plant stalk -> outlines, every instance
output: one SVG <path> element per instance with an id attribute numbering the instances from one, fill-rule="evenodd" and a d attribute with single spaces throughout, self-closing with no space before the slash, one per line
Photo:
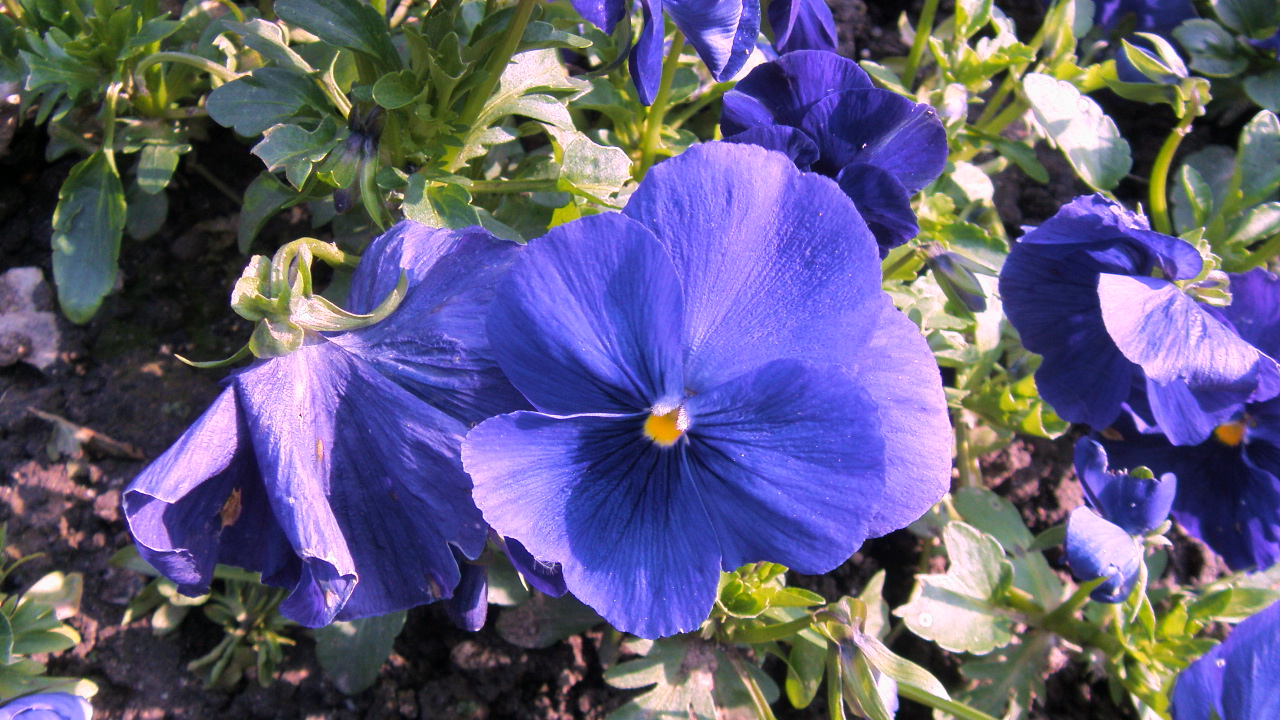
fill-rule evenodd
<path id="1" fill-rule="evenodd" d="M 166 51 L 152 54 L 140 61 L 135 69 L 135 73 L 140 76 L 148 69 L 153 66 L 166 61 L 182 63 L 204 71 L 226 82 L 230 82 L 239 78 L 240 74 L 214 62 L 208 59 L 191 54 L 179 52 Z"/>
<path id="2" fill-rule="evenodd" d="M 950 700 L 946 700 L 933 695 L 922 689 L 900 683 L 897 690 L 900 696 L 929 707 L 943 711 L 963 720 L 998 720 L 992 716 L 970 707 Z"/>
<path id="3" fill-rule="evenodd" d="M 1158 232 L 1172 236 L 1173 230 L 1167 207 L 1167 184 L 1169 171 L 1175 154 L 1184 137 L 1189 133 L 1191 125 L 1197 114 L 1188 107 L 1188 111 L 1169 135 L 1159 150 L 1151 171 L 1148 200 L 1154 229 Z"/>
<path id="4" fill-rule="evenodd" d="M 902 79 L 908 89 L 913 89 L 915 85 L 915 76 L 919 68 L 920 61 L 932 31 L 939 0 L 925 0 L 917 25 L 914 39 L 908 55 L 907 62 L 902 75 Z"/>
<path id="5" fill-rule="evenodd" d="M 470 91 L 456 124 L 469 128 L 474 126 L 488 101 L 498 86 L 501 77 L 515 53 L 526 28 L 537 0 L 520 0 L 515 12 L 504 33 L 501 42 L 490 57 L 490 62 L 485 66 L 486 76 L 482 83 Z M 447 165 L 451 166 L 456 159 L 457 149 L 449 150 Z"/>
<path id="6" fill-rule="evenodd" d="M 679 64 L 679 59 L 685 44 L 685 38 L 678 29 L 674 35 L 669 53 L 663 64 L 659 89 L 647 113 L 641 148 L 641 159 L 635 176 L 637 180 L 641 179 L 653 164 L 660 141 L 661 132 L 671 91 L 674 76 Z"/>

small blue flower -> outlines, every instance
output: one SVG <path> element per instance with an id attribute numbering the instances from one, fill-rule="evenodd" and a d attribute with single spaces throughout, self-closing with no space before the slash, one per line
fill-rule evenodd
<path id="1" fill-rule="evenodd" d="M 1114 472 L 1109 469 L 1107 454 L 1101 445 L 1086 437 L 1077 441 L 1075 448 L 1075 468 L 1085 493 L 1087 506 L 1076 508 L 1069 516 L 1065 549 L 1067 561 L 1077 579 L 1087 581 L 1102 577 L 1108 578 L 1091 593 L 1091 598 L 1100 602 L 1119 603 L 1127 597 L 1138 577 L 1144 553 L 1143 535 L 1159 526 L 1168 517 L 1177 489 L 1176 477 L 1167 472 L 1158 480 L 1134 476 L 1127 472 Z"/>
<path id="2" fill-rule="evenodd" d="M 1237 625 L 1224 642 L 1212 649 L 1178 675 L 1173 691 L 1171 712 L 1174 720 L 1212 720 L 1214 712 L 1219 720 L 1257 720 L 1280 717 L 1280 602 L 1272 605 Z"/>
<path id="3" fill-rule="evenodd" d="M 919 231 L 909 197 L 942 174 L 947 154 L 946 132 L 931 106 L 914 103 L 890 91 L 874 88 L 868 75 L 852 61 L 827 51 L 795 51 L 756 67 L 725 95 L 721 124 L 726 141 L 759 145 L 786 153 L 802 169 L 809 169 L 835 179 L 855 204 L 875 236 L 881 255 L 913 238 Z"/>
<path id="4" fill-rule="evenodd" d="M 1203 263 L 1196 249 L 1182 240 L 1151 231 L 1144 218 L 1099 195 L 1078 197 L 1038 228 L 1030 229 L 1013 247 L 1001 271 L 999 286 L 1006 313 L 1027 349 L 1044 357 L 1035 377 L 1040 394 L 1063 419 L 1104 429 L 1116 419 L 1134 383 L 1145 384 L 1156 422 L 1176 444 L 1194 444 L 1203 440 L 1241 402 L 1268 398 L 1280 393 L 1280 372 L 1275 361 L 1241 338 L 1216 310 L 1197 303 L 1174 282 L 1196 277 Z"/>
<path id="5" fill-rule="evenodd" d="M 1280 398 L 1228 406 L 1223 412 L 1206 415 L 1193 406 L 1184 407 L 1180 425 L 1197 426 L 1218 422 L 1207 439 L 1195 446 L 1175 445 L 1154 419 L 1144 388 L 1138 386 L 1125 404 L 1126 410 L 1109 431 L 1097 437 L 1114 463 L 1131 467 L 1143 465 L 1158 473 L 1173 473 L 1180 479 L 1172 515 L 1189 534 L 1202 539 L 1234 569 L 1265 568 L 1280 560 Z M 1280 280 L 1264 270 L 1231 276 L 1232 304 L 1222 310 L 1222 318 L 1244 339 L 1268 355 L 1280 351 Z"/>
<path id="6" fill-rule="evenodd" d="M 848 558 L 864 540 L 903 527 L 921 514 L 949 488 L 950 430 L 937 366 L 915 325 L 895 310 L 882 291 L 875 243 L 853 206 L 832 181 L 797 170 L 785 156 L 748 145 L 713 143 L 695 147 L 649 171 L 622 214 L 597 215 L 563 225 L 531 243 L 500 289 L 489 314 L 489 333 L 499 363 L 537 411 L 501 415 L 475 427 L 464 444 L 464 462 L 475 483 L 475 500 L 497 532 L 521 542 L 536 558 L 560 564 L 567 588 L 621 630 L 649 638 L 693 630 L 708 616 L 720 573 L 754 561 L 778 561 L 805 573 L 827 572 Z"/>
<path id="7" fill-rule="evenodd" d="M 773 45 L 779 54 L 800 50 L 816 50 L 835 51 L 837 47 L 837 31 L 833 15 L 825 0 L 772 0 L 768 6 L 768 18 L 774 37 Z"/>
<path id="8" fill-rule="evenodd" d="M 123 494 L 124 513 L 143 557 L 191 596 L 206 592 L 217 562 L 261 572 L 263 583 L 292 591 L 280 606 L 283 615 L 308 626 L 383 614 L 450 596 L 460 579 L 454 551 L 475 559 L 484 547 L 488 530 L 470 497 L 471 483 L 460 463 L 460 443 L 469 425 L 498 412 L 527 407 L 492 359 L 484 328 L 484 310 L 518 248 L 477 228 L 458 231 L 436 230 L 405 221 L 372 242 L 352 279 L 348 311 L 367 314 L 394 289 L 402 273 L 408 277 L 407 295 L 388 319 L 360 329 L 333 333 L 306 332 L 297 351 L 260 360 L 230 376 L 211 408 L 168 450 L 136 478 Z"/>
<path id="9" fill-rule="evenodd" d="M 41 693 L 18 698 L 11 701 L 0 708 L 0 720 L 92 720 L 94 708 L 84 699 L 75 695 L 64 693 Z"/>

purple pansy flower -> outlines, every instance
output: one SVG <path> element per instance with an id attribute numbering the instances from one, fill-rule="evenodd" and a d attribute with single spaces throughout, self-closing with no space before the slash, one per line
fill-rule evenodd
<path id="1" fill-rule="evenodd" d="M 726 141 L 753 144 L 784 152 L 800 167 L 834 178 L 855 204 L 875 236 L 881 255 L 918 234 L 918 225 L 909 198 L 940 175 L 945 166 L 947 153 L 946 132 L 932 107 L 912 102 L 890 91 L 874 88 L 869 76 L 852 61 L 826 51 L 796 51 L 756 67 L 725 95 L 721 124 Z"/>
<path id="2" fill-rule="evenodd" d="M 1101 430 L 1115 421 L 1133 383 L 1145 383 L 1156 422 L 1178 445 L 1200 443 L 1241 401 L 1266 399 L 1280 393 L 1280 374 L 1275 361 L 1241 338 L 1217 311 L 1195 301 L 1174 282 L 1194 278 L 1203 266 L 1196 248 L 1181 240 L 1151 231 L 1145 218 L 1097 194 L 1076 198 L 1038 228 L 1031 229 L 1013 246 L 1001 272 L 999 286 L 1008 318 L 1020 334 L 1025 348 L 1044 357 L 1035 377 L 1040 394 L 1062 418 Z"/>
<path id="3" fill-rule="evenodd" d="M 1232 405 L 1206 439 L 1197 445 L 1177 446 L 1154 420 L 1142 387 L 1137 387 L 1126 404 L 1126 410 L 1110 430 L 1098 438 L 1114 463 L 1124 466 L 1147 466 L 1157 473 L 1174 472 L 1180 482 L 1172 514 L 1188 533 L 1203 540 L 1234 569 L 1265 568 L 1280 560 L 1280 398 Z M 1261 269 L 1231 277 L 1232 304 L 1223 309 L 1222 316 L 1244 339 L 1268 354 L 1280 352 L 1280 279 Z M 1202 425 L 1214 422 L 1222 412 L 1186 424 Z"/>
<path id="4" fill-rule="evenodd" d="M 772 0 L 767 7 L 768 18 L 774 37 L 773 46 L 779 54 L 800 50 L 818 50 L 835 51 L 837 47 L 837 31 L 833 15 L 825 0 Z"/>
<path id="5" fill-rule="evenodd" d="M 597 215 L 563 225 L 531 243 L 499 290 L 487 322 L 498 363 L 538 411 L 501 415 L 475 427 L 464 442 L 464 462 L 475 483 L 475 500 L 495 530 L 520 542 L 537 558 L 561 564 L 567 588 L 621 630 L 649 638 L 693 630 L 707 617 L 721 572 L 755 561 L 778 561 L 805 573 L 827 572 L 848 558 L 864 540 L 906 526 L 949 488 L 950 429 L 937 366 L 916 326 L 892 307 L 882 290 L 875 242 L 855 209 L 833 181 L 800 171 L 783 155 L 752 146 L 713 143 L 694 147 L 650 171 L 621 214 Z"/>
<path id="6" fill-rule="evenodd" d="M 64 693 L 41 693 L 14 699 L 0 708 L 0 720 L 92 720 L 93 708 L 85 699 L 75 695 Z"/>
<path id="7" fill-rule="evenodd" d="M 1075 468 L 1085 494 L 1087 505 L 1074 509 L 1068 520 L 1065 548 L 1067 562 L 1076 578 L 1083 581 L 1107 577 L 1090 595 L 1096 602 L 1121 603 L 1130 593 L 1138 577 L 1144 553 L 1143 535 L 1161 525 L 1168 517 L 1177 489 L 1176 478 L 1169 472 L 1157 479 L 1135 476 L 1126 471 L 1116 472 L 1109 468 L 1107 454 L 1101 445 L 1086 437 L 1078 440 L 1075 446 Z"/>
<path id="8" fill-rule="evenodd" d="M 1216 716 L 1220 720 L 1253 720 L 1280 717 L 1280 601 L 1238 624 L 1224 642 L 1209 651 L 1180 674 L 1173 689 L 1171 711 L 1174 720 L 1210 720 Z"/>
<path id="9" fill-rule="evenodd" d="M 471 483 L 460 463 L 460 443 L 470 424 L 497 413 L 527 406 L 501 373 L 490 353 L 484 326 L 485 307 L 519 247 L 479 229 L 441 230 L 405 222 L 373 241 L 353 277 L 347 310 L 367 314 L 406 277 L 408 290 L 398 308 L 383 321 L 347 332 L 305 332 L 298 350 L 260 360 L 228 377 L 226 390 L 182 437 L 133 481 L 123 496 L 125 514 L 142 555 L 187 594 L 205 593 L 218 561 L 260 572 L 264 583 L 290 589 L 281 613 L 307 626 L 382 614 L 450 596 L 460 577 L 453 552 L 475 559 L 484 547 L 488 530 L 470 497 Z"/>

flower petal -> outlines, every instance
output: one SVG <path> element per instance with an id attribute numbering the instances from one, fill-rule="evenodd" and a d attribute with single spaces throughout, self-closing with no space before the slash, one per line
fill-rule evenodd
<path id="1" fill-rule="evenodd" d="M 748 145 L 709 142 L 655 166 L 631 198 L 624 213 L 650 229 L 669 252 L 684 291 L 685 386 L 699 393 L 778 358 L 808 357 L 842 340 L 831 335 L 832 323 L 880 296 L 880 269 L 875 241 L 852 203 L 830 179 L 799 172 L 785 156 Z"/>
<path id="2" fill-rule="evenodd" d="M 0 708 L 0 720 L 93 720 L 93 708 L 85 699 L 73 694 L 58 692 L 27 695 L 10 700 Z"/>
<path id="3" fill-rule="evenodd" d="M 834 93 L 845 90 L 874 88 L 869 76 L 853 61 L 831 52 L 803 50 L 785 54 L 774 61 L 758 65 L 725 94 L 721 121 L 724 135 L 729 136 L 758 125 L 776 124 L 799 128 L 805 116 L 816 102 Z"/>
<path id="4" fill-rule="evenodd" d="M 833 13 L 824 0 L 777 0 L 768 5 L 769 22 L 774 34 L 774 47 L 780 54 L 801 50 L 820 50 L 835 51 L 837 47 L 837 33 Z"/>
<path id="5" fill-rule="evenodd" d="M 475 481 L 475 500 L 498 533 L 517 539 L 542 561 L 562 563 L 567 589 L 620 630 L 649 638 L 695 630 L 707 616 L 713 603 L 720 569 L 720 549 L 695 486 L 682 475 L 684 444 L 662 449 L 643 435 L 644 415 L 555 417 L 520 411 L 488 420 L 470 431 L 463 447 L 464 465 Z"/>
<path id="6" fill-rule="evenodd" d="M 1135 538 L 1118 526 L 1100 517 L 1090 508 L 1082 506 L 1072 511 L 1068 519 L 1065 552 L 1067 562 L 1077 580 L 1087 581 L 1103 577 L 1108 579 L 1091 592 L 1090 597 L 1097 602 L 1120 603 L 1127 597 L 1137 579 L 1142 561 L 1142 548 Z"/>
<path id="7" fill-rule="evenodd" d="M 729 571 L 749 562 L 768 561 L 782 563 L 802 573 L 819 574 L 832 570 L 855 552 L 866 537 L 868 525 L 880 505 L 884 487 L 884 442 L 874 403 L 865 387 L 842 368 L 831 365 L 815 365 L 795 360 L 779 360 L 687 400 L 685 406 L 690 416 L 689 443 L 685 454 L 690 475 L 713 526 L 722 556 L 721 568 Z"/>
<path id="8" fill-rule="evenodd" d="M 664 249 L 643 226 L 618 213 L 587 217 L 552 229 L 545 237 L 532 241 L 501 287 L 489 313 L 488 328 L 497 359 L 511 380 L 538 409 L 553 414 L 592 412 L 634 412 L 665 404 L 675 406 L 683 396 L 680 331 L 683 314 L 680 284 Z"/>
<path id="9" fill-rule="evenodd" d="M 754 46 L 759 28 L 759 0 L 664 0 L 663 7 L 707 66 L 716 81 L 728 80 L 740 70 Z"/>
<path id="10" fill-rule="evenodd" d="M 1219 656 L 1225 660 L 1224 678 L 1231 681 L 1222 683 L 1222 717 L 1226 720 L 1261 718 L 1272 718 L 1280 716 L 1280 683 L 1276 682 L 1280 667 L 1280 603 L 1274 603 L 1267 608 L 1240 623 L 1228 637 Z"/>
<path id="11" fill-rule="evenodd" d="M 561 567 L 557 564 L 543 562 L 537 559 L 518 541 L 512 538 L 501 538 L 508 558 L 514 567 L 530 586 L 551 597 L 562 597 L 567 591 Z"/>
<path id="12" fill-rule="evenodd" d="M 1220 309 L 1226 320 L 1230 322 L 1242 338 L 1273 358 L 1280 355 L 1280 278 L 1260 267 L 1246 273 L 1230 275 L 1231 305 Z"/>
<path id="13" fill-rule="evenodd" d="M 637 90 L 637 97 L 644 106 L 652 105 L 659 88 L 663 61 L 665 51 L 664 32 L 663 0 L 640 0 L 643 18 L 643 26 L 638 40 L 632 48 L 629 57 L 629 71 Z"/>
<path id="14" fill-rule="evenodd" d="M 483 628 L 487 617 L 488 602 L 487 568 L 466 562 L 459 552 L 454 549 L 454 558 L 460 570 L 460 579 L 451 597 L 442 602 L 447 615 L 452 623 L 458 628 L 468 632 L 477 632 Z"/>
<path id="15" fill-rule="evenodd" d="M 621 0 L 572 0 L 572 4 L 579 14 L 585 19 L 608 34 L 612 34 L 615 26 L 625 15 L 627 10 L 627 4 Z"/>
<path id="16" fill-rule="evenodd" d="M 893 248 L 906 243 L 920 233 L 916 215 L 911 206 L 910 194 L 893 174 L 874 165 L 863 163 L 853 163 L 842 168 L 835 178 L 841 188 L 853 201 L 875 237 L 882 259 Z"/>
<path id="17" fill-rule="evenodd" d="M 1225 661 L 1221 660 L 1223 648 L 1220 644 L 1207 652 L 1178 675 L 1171 697 L 1171 710 L 1174 720 L 1211 720 L 1216 712 L 1219 719 L 1223 718 L 1222 695 L 1225 670 Z"/>
<path id="18" fill-rule="evenodd" d="M 800 169 L 807 169 L 819 156 L 817 147 L 810 138 L 798 129 L 785 126 L 757 126 L 723 139 L 725 142 L 750 144 L 785 153 Z"/>
<path id="19" fill-rule="evenodd" d="M 1101 445 L 1087 437 L 1082 437 L 1077 442 L 1074 449 L 1076 471 L 1091 506 L 1105 518 L 1131 535 L 1141 535 L 1159 526 L 1168 516 L 1176 494 L 1177 480 L 1173 475 L 1167 473 L 1158 479 L 1133 478 L 1126 470 L 1110 470 L 1105 450 Z"/>
<path id="20" fill-rule="evenodd" d="M 938 177 L 945 167 L 947 151 L 946 134 L 935 110 L 928 105 L 915 103 L 890 91 L 874 89 L 870 90 L 847 90 L 832 94 L 814 103 L 801 124 L 801 128 L 816 141 L 823 157 L 814 166 L 814 171 L 833 177 L 845 166 L 855 162 L 871 164 L 891 172 L 912 195 Z"/>

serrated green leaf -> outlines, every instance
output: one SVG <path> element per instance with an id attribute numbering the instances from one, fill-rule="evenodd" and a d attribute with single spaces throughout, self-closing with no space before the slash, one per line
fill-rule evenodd
<path id="1" fill-rule="evenodd" d="M 26 89 L 47 93 L 46 102 L 55 103 L 60 90 L 72 100 L 99 87 L 102 82 L 99 71 L 92 65 L 72 57 L 61 47 L 71 39 L 55 27 L 42 38 L 31 43 L 31 51 L 20 50 L 19 54 L 27 68 Z"/>
<path id="2" fill-rule="evenodd" d="M 614 687 L 625 689 L 653 687 L 608 715 L 606 720 L 716 720 L 722 712 L 752 708 L 751 696 L 727 658 L 716 645 L 686 636 L 678 636 L 654 641 L 644 657 L 619 664 L 605 672 L 605 680 Z M 754 665 L 748 665 L 747 670 L 761 689 L 767 702 L 773 702 L 778 696 L 777 687 Z"/>
<path id="3" fill-rule="evenodd" d="M 399 70 L 401 66 L 400 58 L 393 44 L 387 22 L 377 10 L 356 0 L 277 0 L 273 9 L 280 18 L 313 34 L 329 44 L 360 52 L 381 63 L 388 70 Z"/>
<path id="4" fill-rule="evenodd" d="M 261 19 L 253 19 L 243 23 L 224 21 L 226 27 L 240 36 L 243 43 L 277 66 L 309 74 L 316 70 L 303 58 L 289 46 L 286 29 L 282 24 Z"/>
<path id="5" fill-rule="evenodd" d="M 516 54 L 501 76 L 498 87 L 493 96 L 487 101 L 476 122 L 465 139 L 458 157 L 464 161 L 483 154 L 483 139 L 485 130 L 509 115 L 524 115 L 565 130 L 573 130 L 574 126 L 567 107 L 567 101 L 559 97 L 584 92 L 588 87 L 587 82 L 569 77 L 555 50 L 547 49 Z"/>
<path id="6" fill-rule="evenodd" d="M 592 46 L 592 42 L 584 37 L 560 30 L 550 23 L 539 21 L 533 21 L 528 23 L 519 45 L 517 52 L 537 49 L 560 48 L 564 49 L 581 50 Z"/>
<path id="7" fill-rule="evenodd" d="M 452 183 L 439 183 L 428 180 L 422 173 L 416 173 L 409 177 L 402 209 L 407 218 L 431 227 L 450 228 L 456 229 L 480 224 L 480 219 L 474 207 L 470 204 L 472 199 L 470 193 L 460 185 Z"/>
<path id="8" fill-rule="evenodd" d="M 985 656 L 968 660 L 960 666 L 960 672 L 967 678 L 978 683 L 974 687 L 959 694 L 957 699 L 976 709 L 994 716 L 1001 716 L 1009 706 L 1029 709 L 1034 698 L 1045 698 L 1045 670 L 1055 641 L 1050 633 L 1034 632 L 1023 635 L 1019 642 Z"/>
<path id="9" fill-rule="evenodd" d="M 326 117 L 314 131 L 309 132 L 300 126 L 291 124 L 279 124 L 267 130 L 262 140 L 252 149 L 252 153 L 261 158 L 268 169 L 275 172 L 284 170 L 287 180 L 300 191 L 311 174 L 315 164 L 323 160 L 338 143 L 339 127 L 332 117 Z"/>
<path id="10" fill-rule="evenodd" d="M 86 323 L 96 312 L 104 297 L 113 287 L 116 276 L 120 241 L 125 225 L 127 210 L 123 186 L 114 165 L 103 152 L 99 151 L 77 164 L 71 171 L 61 188 L 53 222 L 53 266 L 60 304 L 65 315 L 75 323 Z"/>
<path id="11" fill-rule="evenodd" d="M 1037 121 L 1066 157 L 1081 178 L 1094 189 L 1107 190 L 1115 187 L 1128 173 L 1132 164 L 1128 142 L 1121 137 L 1115 124 L 1093 100 L 1083 95 L 1068 81 L 1059 81 L 1047 75 L 1032 73 L 1023 78 L 1023 87 L 1035 113 Z"/>
<path id="12" fill-rule="evenodd" d="M 184 23 L 159 17 L 149 19 L 144 22 L 138 32 L 125 43 L 118 54 L 117 59 L 124 60 L 148 49 L 149 45 L 159 42 L 179 31 Z"/>
<path id="13" fill-rule="evenodd" d="M 910 630 L 918 636 L 935 642 L 945 649 L 983 654 L 1009 643 L 1013 636 L 1013 621 L 1000 611 L 996 596 L 1013 572 L 1000 544 L 995 538 L 959 521 L 945 525 L 943 535 L 950 564 L 946 574 L 917 575 L 917 584 L 908 603 L 894 610 L 894 615 L 903 618 Z"/>
<path id="14" fill-rule="evenodd" d="M 264 67 L 215 89 L 208 95 L 207 108 L 214 121 L 225 127 L 233 127 L 238 134 L 248 137 L 260 136 L 270 127 L 287 122 L 303 108 L 329 108 L 329 100 L 311 77 L 290 69 L 271 67 Z"/>
<path id="15" fill-rule="evenodd" d="M 280 182 L 269 172 L 263 172 L 246 189 L 239 219 L 237 236 L 240 253 L 247 253 L 259 231 L 274 214 L 299 199 L 298 193 Z"/>
<path id="16" fill-rule="evenodd" d="M 355 695 L 369 688 L 376 682 L 380 669 L 390 655 L 396 638 L 404 626 L 406 615 L 405 610 L 389 614 L 344 622 L 336 622 L 315 630 L 317 660 L 328 676 L 332 679 L 339 690 L 348 695 Z"/>

